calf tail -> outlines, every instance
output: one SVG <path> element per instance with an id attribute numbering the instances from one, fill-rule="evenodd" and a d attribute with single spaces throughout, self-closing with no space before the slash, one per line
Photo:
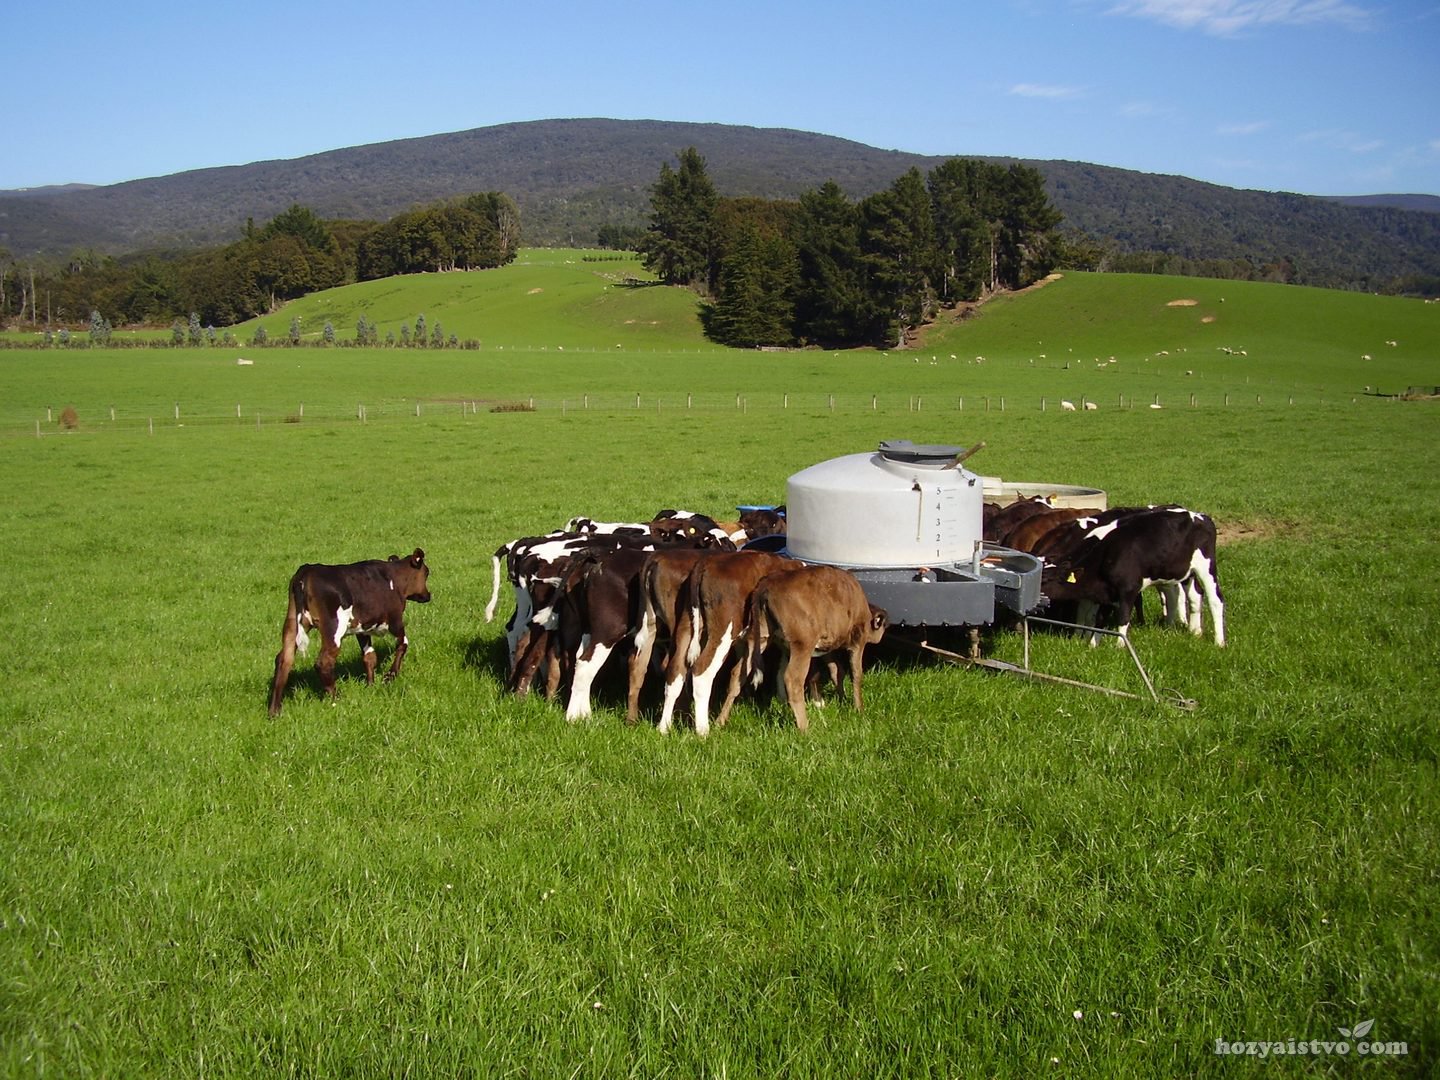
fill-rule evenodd
<path id="1" fill-rule="evenodd" d="M 748 624 L 745 631 L 748 646 L 744 660 L 746 673 L 751 679 L 751 686 L 758 688 L 758 681 L 763 678 L 763 654 L 770 638 L 770 627 L 768 607 L 763 595 L 753 594 L 748 602 L 750 607 Z"/>
<path id="2" fill-rule="evenodd" d="M 493 577 L 492 594 L 484 612 L 486 623 L 493 621 L 498 602 L 501 577 L 501 564 L 502 556 L 508 554 L 508 547 L 502 547 L 496 551 L 492 557 Z"/>
<path id="3" fill-rule="evenodd" d="M 302 574 L 296 574 L 290 582 L 287 610 L 281 633 L 281 647 L 275 658 L 274 671 L 269 706 L 269 716 L 274 717 L 280 714 L 285 688 L 292 668 L 297 647 L 304 653 L 308 645 L 308 636 L 300 625 L 301 614 L 305 609 L 307 600 L 305 583 Z"/>

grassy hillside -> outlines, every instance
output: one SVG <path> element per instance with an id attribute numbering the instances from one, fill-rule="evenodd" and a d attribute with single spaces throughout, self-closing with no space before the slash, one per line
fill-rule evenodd
<path id="1" fill-rule="evenodd" d="M 0 351 L 9 392 L 0 399 L 0 422 L 20 431 L 72 404 L 86 423 L 108 419 L 112 405 L 121 424 L 157 417 L 197 421 L 286 416 L 354 415 L 357 407 L 413 413 L 417 401 L 443 408 L 532 400 L 541 408 L 620 408 L 677 406 L 774 410 L 835 402 L 839 409 L 899 405 L 955 411 L 1057 409 L 1061 399 L 1102 405 L 1240 406 L 1290 401 L 1314 404 L 1440 382 L 1440 306 L 1360 294 L 1272 285 L 1147 276 L 1071 274 L 1024 293 L 995 299 L 966 320 L 944 319 L 912 351 L 737 351 L 708 344 L 700 334 L 695 295 L 676 288 L 622 284 L 643 274 L 636 262 L 586 261 L 584 251 L 529 249 L 511 267 L 475 273 L 404 276 L 317 293 L 261 321 L 272 342 L 285 341 L 292 317 L 299 317 L 305 341 L 318 342 L 326 320 L 348 341 L 361 314 L 379 326 L 381 338 L 424 313 L 428 325 L 480 343 L 480 349 L 252 348 L 253 323 L 238 328 L 241 345 L 192 349 Z"/>
<path id="2" fill-rule="evenodd" d="M 762 354 L 709 349 L 681 328 L 654 352 L 613 335 L 628 322 L 599 303 L 662 303 L 677 321 L 694 307 L 684 294 L 654 288 L 618 296 L 567 260 L 508 269 L 471 300 L 483 351 L 354 349 L 234 350 L 0 350 L 0 518 L 13 568 L 6 603 L 17 629 L 0 709 L 0 1076 L 1034 1076 L 1230 1076 L 1256 1066 L 1216 1052 L 1216 1042 L 1337 1040 L 1370 1020 L 1389 1073 L 1429 1077 L 1440 1060 L 1440 799 L 1434 642 L 1440 630 L 1440 487 L 1435 403 L 1380 401 L 1341 386 L 1438 377 L 1437 307 L 1283 289 L 1195 293 L 1196 282 L 1068 277 L 943 331 L 918 353 Z M 611 520 L 680 505 L 722 514 L 738 502 L 782 499 L 790 473 L 894 437 L 989 444 L 975 466 L 1008 479 L 1096 484 L 1116 503 L 1177 500 L 1217 516 L 1229 643 L 1224 650 L 1150 622 L 1134 638 L 1157 684 L 1197 702 L 1192 712 L 944 667 L 894 645 L 870 657 L 863 712 L 832 702 L 801 737 L 775 703 L 747 699 L 709 740 L 624 726 L 618 687 L 602 684 L 591 721 L 567 725 L 561 705 L 505 694 L 502 620 L 483 621 L 496 545 L 584 513 Z M 321 701 L 311 660 L 301 660 L 278 722 L 264 710 L 289 577 L 299 563 L 377 557 L 420 544 L 428 553 L 434 602 L 407 613 L 412 647 L 398 681 L 367 688 L 354 643 L 341 650 L 339 704 Z M 1044 671 L 1136 688 L 1119 652 L 1037 636 L 1034 660 Z M 392 317 L 470 279 L 449 275 L 398 282 Z M 1358 1046 L 1272 1066 L 1322 1075 L 1349 1073 L 1362 1057 Z M 461 413 L 464 396 L 537 394 L 537 412 Z M 989 655 L 1019 661 L 1017 633 L 987 634 Z M 1094 396 L 1095 413 L 1057 411 L 1060 393 Z M 80 428 L 62 434 L 46 406 L 77 407 Z M 553 305 L 527 329 L 527 302 Z"/>
<path id="3" fill-rule="evenodd" d="M 693 348 L 703 344 L 693 293 L 641 283 L 654 281 L 634 257 L 617 259 L 614 253 L 568 249 L 527 248 L 511 265 L 494 270 L 468 273 L 405 275 L 316 293 L 287 305 L 280 313 L 239 325 L 232 331 L 242 343 L 251 339 L 256 325 L 264 325 L 271 341 L 284 341 L 292 318 L 299 316 L 304 337 L 317 341 L 328 319 L 342 338 L 352 338 L 361 314 L 378 326 L 381 340 L 405 323 L 413 330 L 417 316 L 423 314 L 431 331 L 438 320 L 447 336 L 477 340 L 486 348 Z"/>

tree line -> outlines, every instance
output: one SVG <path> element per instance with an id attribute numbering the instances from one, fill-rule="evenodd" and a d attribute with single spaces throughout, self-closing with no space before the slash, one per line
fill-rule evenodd
<path id="1" fill-rule="evenodd" d="M 44 269 L 18 264 L 0 248 L 0 325 L 15 323 L 58 328 L 88 326 L 93 333 L 121 325 L 160 325 L 184 318 L 210 328 L 230 326 L 275 311 L 285 302 L 324 288 L 403 273 L 480 269 L 507 264 L 516 257 L 520 239 L 520 213 L 514 201 L 502 192 L 485 192 L 414 208 L 383 223 L 321 219 L 305 206 L 293 205 L 259 228 L 250 219 L 240 240 L 222 247 L 186 253 L 159 253 L 123 261 L 79 251 L 57 267 Z"/>
<path id="2" fill-rule="evenodd" d="M 705 299 L 703 322 L 711 339 L 731 346 L 852 345 L 898 346 L 943 309 L 1002 290 L 1022 288 L 1052 272 L 1062 251 L 1061 216 L 1048 201 L 1040 172 L 1020 164 L 1005 166 L 973 159 L 950 159 L 924 174 L 912 167 L 884 190 L 854 202 L 832 180 L 792 201 L 718 197 L 702 156 L 693 147 L 681 152 L 676 169 L 666 161 L 652 190 L 650 225 L 637 245 L 644 265 L 666 283 L 695 288 Z"/>

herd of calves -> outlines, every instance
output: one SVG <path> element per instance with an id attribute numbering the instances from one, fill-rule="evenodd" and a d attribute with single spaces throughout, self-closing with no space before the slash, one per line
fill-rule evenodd
<path id="1" fill-rule="evenodd" d="M 652 666 L 664 676 L 659 731 L 669 732 L 683 691 L 689 687 L 695 732 L 704 737 L 711 728 L 711 693 L 721 672 L 729 672 L 714 724 L 723 726 L 741 690 L 760 687 L 768 670 L 801 730 L 807 729 L 807 701 L 818 705 L 826 678 L 841 692 L 848 672 L 854 707 L 860 711 L 863 649 L 881 640 L 889 624 L 886 612 L 869 603 L 856 577 L 842 568 L 810 564 L 747 544 L 785 531 L 784 510 L 748 510 L 738 521 L 721 523 L 701 514 L 666 509 L 646 523 L 606 523 L 578 517 L 552 533 L 512 540 L 493 553 L 493 589 L 484 617 L 493 621 L 504 574 L 514 591 L 515 610 L 507 626 L 507 689 L 523 696 L 536 684 L 551 698 L 568 682 L 567 720 L 589 716 L 593 682 L 615 652 L 624 652 L 628 663 L 627 722 L 637 721 L 641 691 Z M 1125 508 L 1097 512 L 1054 508 L 1044 499 L 1019 499 L 1006 506 L 985 504 L 984 539 L 1043 557 L 1042 593 L 1052 605 L 1074 607 L 1073 621 L 1092 627 L 1104 611 L 1122 636 L 1126 634 L 1144 587 L 1158 587 L 1166 620 L 1202 634 L 1202 603 L 1208 605 L 1216 644 L 1224 645 L 1223 608 L 1215 563 L 1216 529 L 1210 517 L 1176 506 Z M 354 635 L 360 646 L 368 684 L 378 668 L 372 636 L 387 633 L 397 642 L 385 679 L 396 677 L 408 647 L 404 621 L 406 603 L 430 601 L 424 551 L 412 554 L 343 565 L 305 564 L 293 575 L 270 696 L 270 716 L 278 715 L 297 651 L 306 652 L 310 628 L 321 631 L 317 671 L 325 695 L 336 696 L 335 662 L 344 636 Z"/>

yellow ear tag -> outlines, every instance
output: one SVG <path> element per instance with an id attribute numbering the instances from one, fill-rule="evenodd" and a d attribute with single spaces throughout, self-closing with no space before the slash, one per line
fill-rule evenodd
<path id="1" fill-rule="evenodd" d="M 1072 571 L 1067 578 L 1067 583 L 1076 583 L 1077 581 L 1075 574 Z"/>

